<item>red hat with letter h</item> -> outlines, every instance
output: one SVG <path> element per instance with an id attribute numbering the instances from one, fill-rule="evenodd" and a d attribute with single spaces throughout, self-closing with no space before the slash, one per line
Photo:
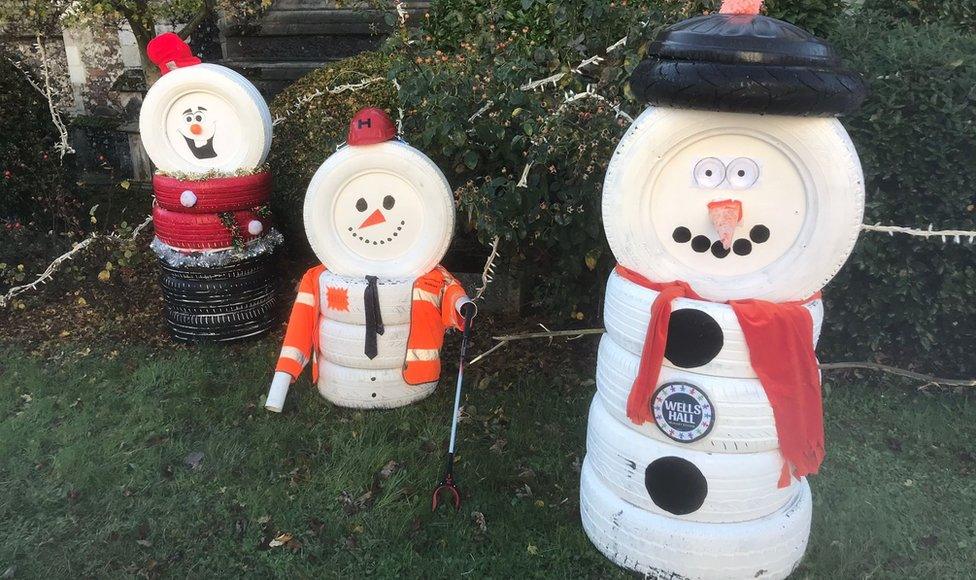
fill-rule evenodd
<path id="1" fill-rule="evenodd" d="M 347 145 L 355 146 L 369 145 L 391 140 L 395 138 L 397 133 L 395 125 L 384 110 L 377 108 L 364 108 L 355 114 L 350 123 L 347 139 Z"/>

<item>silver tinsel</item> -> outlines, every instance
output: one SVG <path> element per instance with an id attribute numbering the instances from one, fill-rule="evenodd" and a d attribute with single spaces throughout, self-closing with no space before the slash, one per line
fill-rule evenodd
<path id="1" fill-rule="evenodd" d="M 266 235 L 247 243 L 242 250 L 232 249 L 203 252 L 191 252 L 181 251 L 165 244 L 156 236 L 151 243 L 150 247 L 158 257 L 169 265 L 175 267 L 217 267 L 224 266 L 265 254 L 270 254 L 277 247 L 283 243 L 283 235 L 272 227 Z"/>

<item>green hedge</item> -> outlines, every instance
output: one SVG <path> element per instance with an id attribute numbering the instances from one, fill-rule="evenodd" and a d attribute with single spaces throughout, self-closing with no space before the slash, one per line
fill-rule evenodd
<path id="1" fill-rule="evenodd" d="M 871 94 L 860 112 L 845 121 L 860 154 L 867 182 L 866 222 L 968 230 L 976 229 L 973 166 L 976 150 L 976 37 L 945 23 L 917 26 L 867 11 L 856 18 L 841 20 L 830 38 L 868 82 Z M 827 289 L 829 323 L 822 347 L 830 359 L 878 357 L 901 366 L 915 366 L 947 373 L 976 373 L 976 304 L 971 297 L 976 284 L 976 249 L 972 244 L 864 233 L 848 265 Z"/>
<path id="2" fill-rule="evenodd" d="M 976 31 L 976 0 L 864 0 L 864 8 L 869 10 L 879 12 L 886 16 L 916 25 L 920 24 L 943 23 L 957 25 L 971 32 Z"/>
<path id="3" fill-rule="evenodd" d="M 627 126 L 613 106 L 634 117 L 643 109 L 626 88 L 628 76 L 659 27 L 716 6 L 716 2 L 663 0 L 647 2 L 508 0 L 445 0 L 433 3 L 430 17 L 406 39 L 395 35 L 383 51 L 390 56 L 368 55 L 332 66 L 304 79 L 274 102 L 276 112 L 288 107 L 303 95 L 384 71 L 401 86 L 399 92 L 380 82 L 352 98 L 322 97 L 299 118 L 278 125 L 272 159 L 278 178 L 279 215 L 292 223 L 300 222 L 300 199 L 312 172 L 340 141 L 352 111 L 365 105 L 404 110 L 404 137 L 436 159 L 455 188 L 463 215 L 485 241 L 498 234 L 503 240 L 502 255 L 525 273 L 531 306 L 547 311 L 556 324 L 570 318 L 598 325 L 604 284 L 613 262 L 602 228 L 600 206 L 602 180 L 611 153 Z M 967 180 L 973 152 L 976 38 L 953 22 L 914 24 L 868 10 L 843 11 L 842 3 L 829 0 L 769 1 L 768 12 L 827 34 L 856 69 L 864 73 L 873 92 L 861 113 L 845 120 L 863 158 L 869 197 L 866 220 L 973 230 L 973 197 Z M 972 373 L 976 308 L 968 297 L 976 279 L 973 246 L 865 233 L 848 265 L 826 291 L 830 306 L 822 350 L 826 359 L 867 358 L 949 373 Z M 561 73 L 553 85 L 523 91 L 524 83 Z M 567 103 L 566 95 L 584 93 L 588 87 L 606 99 L 587 97 Z M 576 73 L 571 70 L 590 55 L 605 59 Z M 606 48 L 626 35 L 629 43 L 607 54 Z"/>

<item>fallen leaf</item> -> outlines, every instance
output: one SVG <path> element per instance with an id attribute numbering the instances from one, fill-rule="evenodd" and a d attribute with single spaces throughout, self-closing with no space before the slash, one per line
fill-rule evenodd
<path id="1" fill-rule="evenodd" d="M 495 442 L 490 448 L 490 452 L 501 454 L 507 444 L 507 439 L 499 437 Z"/>
<path id="2" fill-rule="evenodd" d="M 390 460 L 378 473 L 378 476 L 384 481 L 389 479 L 399 468 L 400 464 L 394 460 Z"/>
<path id="3" fill-rule="evenodd" d="M 199 467 L 204 457 L 204 453 L 199 451 L 195 452 L 192 452 L 187 455 L 184 460 L 185 465 L 191 469 L 195 469 Z"/>
<path id="4" fill-rule="evenodd" d="M 538 554 L 538 549 L 535 545 L 529 544 L 526 550 L 528 554 L 533 556 Z"/>
<path id="5" fill-rule="evenodd" d="M 483 513 L 478 511 L 473 511 L 471 515 L 472 515 L 472 519 L 479 531 L 483 533 L 487 531 L 486 519 Z"/>
<path id="6" fill-rule="evenodd" d="M 138 539 L 140 540 L 136 540 L 136 543 L 141 546 L 148 548 L 152 547 L 152 543 L 148 540 L 142 539 Z"/>
<path id="7" fill-rule="evenodd" d="M 293 536 L 289 533 L 281 533 L 274 538 L 268 545 L 272 548 L 282 546 L 286 544 L 291 541 Z"/>

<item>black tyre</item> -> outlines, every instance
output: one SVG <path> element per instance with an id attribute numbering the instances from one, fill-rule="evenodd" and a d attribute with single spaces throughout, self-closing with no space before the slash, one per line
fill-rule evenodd
<path id="1" fill-rule="evenodd" d="M 188 266 L 172 266 L 160 259 L 160 265 L 163 275 L 168 275 L 175 279 L 188 280 L 221 280 L 246 277 L 263 272 L 270 272 L 272 254 L 264 254 L 223 266 L 210 267 Z"/>
<path id="2" fill-rule="evenodd" d="M 635 69 L 631 78 L 631 86 L 636 95 L 643 100 L 658 105 L 707 110 L 809 116 L 823 116 L 843 114 L 855 111 L 866 97 L 866 89 L 859 75 L 848 71 L 821 69 L 797 66 L 779 66 L 672 60 L 648 58 Z"/>
<path id="3" fill-rule="evenodd" d="M 213 312 L 188 311 L 166 307 L 166 319 L 174 339 L 185 341 L 230 341 L 259 335 L 269 330 L 275 323 L 275 310 L 276 300 L 273 294 L 269 297 L 255 303 L 236 306 L 222 311 L 215 307 Z"/>

